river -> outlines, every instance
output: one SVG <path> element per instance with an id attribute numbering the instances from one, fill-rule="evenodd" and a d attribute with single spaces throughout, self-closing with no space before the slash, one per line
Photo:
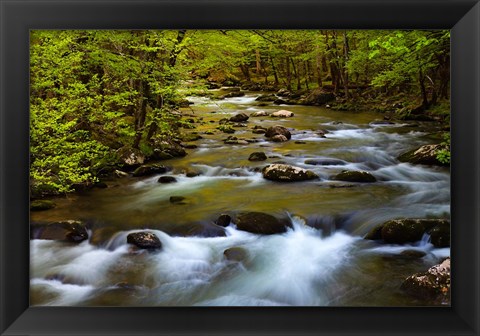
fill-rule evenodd
<path id="1" fill-rule="evenodd" d="M 390 219 L 438 217 L 450 218 L 450 174 L 447 168 L 400 163 L 395 159 L 399 154 L 423 144 L 432 143 L 432 136 L 439 126 L 429 122 L 374 124 L 384 116 L 373 112 L 346 112 L 311 106 L 258 106 L 255 101 L 259 93 L 249 93 L 243 97 L 215 101 L 207 98 L 189 97 L 195 104 L 181 111 L 200 121 L 190 132 L 197 132 L 203 138 L 192 142 L 197 148 L 187 149 L 188 156 L 160 162 L 172 167 L 174 171 L 163 174 L 176 177 L 178 183 L 158 184 L 159 175 L 141 178 L 130 177 L 106 181 L 109 187 L 56 199 L 57 207 L 51 210 L 31 213 L 31 221 L 50 221 L 81 218 L 91 224 L 91 239 L 78 244 L 36 239 L 31 239 L 31 304 L 62 306 L 264 306 L 283 305 L 306 306 L 404 306 L 425 304 L 405 295 L 399 288 L 403 280 L 411 274 L 424 271 L 451 253 L 449 248 L 433 248 L 426 235 L 422 241 L 408 245 L 382 244 L 362 238 L 370 229 Z M 232 225 L 226 228 L 226 236 L 215 236 L 217 229 L 212 223 L 221 213 L 235 213 L 241 211 L 258 211 L 289 218 L 293 226 L 286 233 L 264 236 L 238 230 Z M 258 141 L 243 145 L 228 145 L 221 141 L 229 135 L 215 129 L 220 119 L 230 117 L 240 112 L 274 111 L 284 108 L 295 113 L 292 118 L 250 117 L 246 127 L 238 127 L 233 135 Z M 263 178 L 259 169 L 272 162 L 281 162 L 312 170 L 321 178 L 307 182 L 282 183 L 269 181 Z M 164 245 L 159 252 L 135 251 L 126 243 L 126 235 L 139 229 L 153 231 Z M 291 129 L 292 139 L 281 143 L 268 142 L 263 134 L 252 134 L 254 125 L 266 127 L 280 125 Z M 332 176 L 343 170 L 366 170 L 376 177 L 376 183 L 347 183 L 330 180 Z M 245 253 L 241 261 L 225 259 L 223 252 L 230 247 L 241 247 Z M 399 256 L 403 250 L 418 250 L 427 253 L 423 258 L 411 260 Z M 252 162 L 248 160 L 250 153 L 262 151 L 269 157 L 266 161 Z M 334 165 L 310 165 L 308 159 L 339 159 Z M 171 204 L 170 196 L 185 196 L 184 204 Z M 186 177 L 187 171 L 201 174 L 194 177 Z"/>

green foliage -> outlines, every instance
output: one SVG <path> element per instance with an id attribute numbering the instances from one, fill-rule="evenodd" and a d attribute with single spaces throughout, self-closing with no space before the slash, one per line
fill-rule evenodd
<path id="1" fill-rule="evenodd" d="M 172 134 L 172 124 L 177 118 L 169 114 L 178 96 L 177 87 L 179 72 L 169 64 L 173 50 L 182 46 L 176 45 L 176 32 L 172 31 L 33 31 L 31 35 L 30 66 L 31 98 L 30 102 L 31 124 L 31 179 L 36 186 L 58 192 L 69 192 L 73 183 L 90 183 L 96 181 L 96 175 L 104 166 L 114 164 L 116 158 L 112 151 L 118 147 L 137 145 L 148 155 L 152 150 L 145 136 L 153 137 L 157 134 Z"/>
<path id="2" fill-rule="evenodd" d="M 158 139 L 177 137 L 179 128 L 193 128 L 192 124 L 180 120 L 178 113 L 172 113 L 187 94 L 210 95 L 206 88 L 214 81 L 227 85 L 245 83 L 299 91 L 319 87 L 332 91 L 339 99 L 336 107 L 353 110 L 362 99 L 380 101 L 399 94 L 405 95 L 403 113 L 408 113 L 422 101 L 422 106 L 448 120 L 449 58 L 449 32 L 440 30 L 432 31 L 405 31 L 265 30 L 150 30 L 54 31 L 38 30 L 31 33 L 30 53 L 31 173 L 32 184 L 41 189 L 54 192 L 69 192 L 73 183 L 93 183 L 97 174 L 119 163 L 115 151 L 122 147 L 138 147 L 147 157 L 151 154 Z M 223 125 L 219 129 L 230 134 L 235 131 L 231 126 Z M 234 104 L 222 103 L 219 108 L 237 108 Z M 449 150 L 441 154 L 443 160 L 449 160 Z"/>
<path id="3" fill-rule="evenodd" d="M 444 148 L 438 151 L 437 154 L 437 158 L 441 163 L 448 164 L 450 163 L 450 133 L 445 133 L 443 137 L 444 141 L 443 140 L 442 144 Z"/>
<path id="4" fill-rule="evenodd" d="M 230 134 L 235 133 L 235 129 L 230 125 L 221 125 L 216 128 L 218 129 L 224 133 L 226 133 Z"/>

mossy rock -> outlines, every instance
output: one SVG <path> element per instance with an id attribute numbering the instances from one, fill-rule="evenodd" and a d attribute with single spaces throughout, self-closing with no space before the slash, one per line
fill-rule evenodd
<path id="1" fill-rule="evenodd" d="M 216 128 L 218 129 L 224 133 L 231 134 L 235 133 L 235 129 L 232 126 L 228 125 L 221 125 Z"/>
<path id="2" fill-rule="evenodd" d="M 434 165 L 441 166 L 448 166 L 448 164 L 440 162 L 437 157 L 438 153 L 446 147 L 437 143 L 436 145 L 425 145 L 412 150 L 406 152 L 402 154 L 397 159 L 402 162 L 406 162 L 414 164 Z"/>
<path id="3" fill-rule="evenodd" d="M 133 175 L 134 177 L 149 176 L 157 174 L 162 174 L 167 172 L 171 170 L 171 168 L 163 165 L 157 164 L 149 164 L 147 165 L 143 165 L 134 170 Z"/>
<path id="4" fill-rule="evenodd" d="M 264 178 L 269 180 L 283 182 L 290 182 L 305 181 L 319 178 L 314 172 L 298 167 L 288 165 L 284 164 L 271 164 L 262 169 L 262 173 Z"/>
<path id="5" fill-rule="evenodd" d="M 43 211 L 51 209 L 55 207 L 56 207 L 56 203 L 52 202 L 54 201 L 46 200 L 35 200 L 30 203 L 30 210 L 33 211 Z"/>

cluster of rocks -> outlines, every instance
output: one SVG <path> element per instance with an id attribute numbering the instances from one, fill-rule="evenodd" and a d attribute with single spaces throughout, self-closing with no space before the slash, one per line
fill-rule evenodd
<path id="1" fill-rule="evenodd" d="M 418 273 L 410 276 L 405 279 L 402 284 L 401 287 L 405 292 L 415 298 L 423 300 L 431 304 L 438 305 L 449 305 L 451 301 L 451 262 L 449 257 L 441 263 L 430 268 L 425 273 Z"/>
<path id="2" fill-rule="evenodd" d="M 431 243 L 436 247 L 450 247 L 450 221 L 446 219 L 427 219 L 403 218 L 390 220 L 372 229 L 365 237 L 365 239 L 381 241 L 391 244 L 401 244 L 417 242 L 427 233 L 430 237 Z"/>
<path id="3" fill-rule="evenodd" d="M 61 221 L 57 221 L 45 223 L 40 223 L 32 222 L 30 232 L 31 239 L 36 239 L 55 240 L 75 243 L 79 243 L 89 238 L 87 227 L 85 223 L 77 220 L 65 220 Z"/>

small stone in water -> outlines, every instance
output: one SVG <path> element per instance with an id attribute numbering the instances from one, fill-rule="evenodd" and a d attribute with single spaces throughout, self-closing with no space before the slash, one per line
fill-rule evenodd
<path id="1" fill-rule="evenodd" d="M 172 196 L 170 197 L 170 201 L 171 203 L 180 204 L 187 204 L 183 201 L 187 198 L 186 197 L 180 196 Z"/>
<path id="2" fill-rule="evenodd" d="M 140 248 L 145 249 L 156 249 L 161 248 L 162 245 L 159 239 L 154 233 L 150 232 L 135 232 L 137 233 L 132 233 L 127 236 L 127 243 L 132 244 Z"/>
<path id="3" fill-rule="evenodd" d="M 231 221 L 231 217 L 229 215 L 225 214 L 221 214 L 218 218 L 216 222 L 216 224 L 223 227 L 227 227 L 230 223 Z"/>
<path id="4" fill-rule="evenodd" d="M 161 176 L 158 181 L 160 183 L 166 184 L 169 183 L 173 183 L 177 182 L 176 178 L 172 176 Z"/>

